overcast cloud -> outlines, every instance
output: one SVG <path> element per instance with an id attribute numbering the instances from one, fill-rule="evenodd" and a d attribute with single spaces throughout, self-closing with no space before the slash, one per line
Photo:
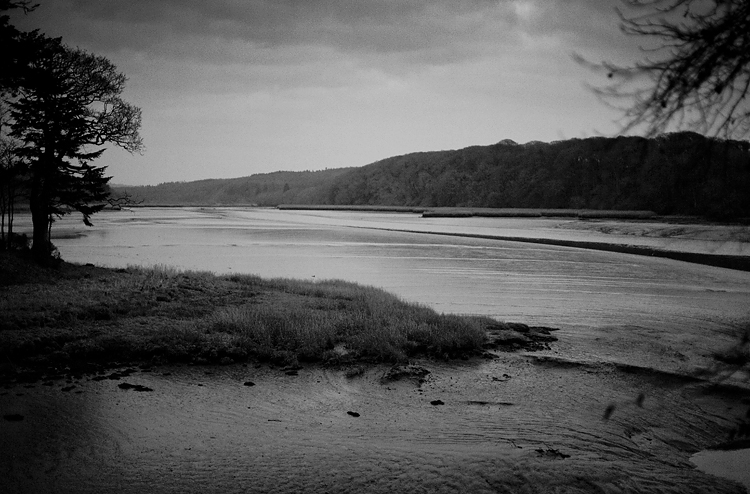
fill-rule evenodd
<path id="1" fill-rule="evenodd" d="M 124 98 L 143 109 L 142 135 L 148 151 L 139 157 L 111 148 L 99 162 L 108 165 L 114 183 L 135 184 L 242 176 L 263 172 L 361 166 L 396 154 L 490 144 L 507 138 L 522 142 L 616 133 L 615 113 L 602 105 L 584 85 L 603 81 L 573 61 L 574 51 L 594 60 L 628 61 L 637 57 L 637 41 L 620 34 L 614 0 L 423 0 L 415 1 L 291 0 L 40 0 L 42 6 L 26 16 L 13 12 L 11 21 L 24 30 L 37 28 L 51 36 L 62 36 L 65 43 L 108 57 L 129 79 Z"/>

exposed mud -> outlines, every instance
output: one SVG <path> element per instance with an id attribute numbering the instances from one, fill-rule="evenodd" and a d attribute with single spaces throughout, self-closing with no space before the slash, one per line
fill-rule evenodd
<path id="1" fill-rule="evenodd" d="M 21 415 L 23 420 L 0 420 L 0 475 L 8 487 L 4 492 L 559 492 L 744 492 L 740 485 L 702 473 L 689 461 L 690 455 L 726 437 L 746 410 L 747 391 L 735 388 L 712 387 L 703 382 L 643 368 L 636 372 L 615 365 L 574 361 L 548 351 L 526 354 L 498 352 L 496 359 L 455 363 L 415 362 L 405 379 L 386 379 L 391 367 L 369 367 L 349 377 L 344 369 L 302 368 L 293 376 L 281 369 L 244 367 L 172 367 L 128 374 L 128 382 L 154 391 L 140 394 L 118 386 L 118 381 L 81 378 L 72 382 L 81 394 L 61 393 L 62 384 L 15 386 L 0 393 L 0 416 Z M 615 407 L 606 420 L 603 414 L 613 403 Z"/>

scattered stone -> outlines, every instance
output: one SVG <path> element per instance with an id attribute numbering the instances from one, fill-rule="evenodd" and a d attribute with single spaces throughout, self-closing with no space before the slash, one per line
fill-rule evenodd
<path id="1" fill-rule="evenodd" d="M 288 370 L 290 371 L 286 371 L 285 374 L 291 376 L 298 376 L 298 371 L 296 370 Z"/>
<path id="2" fill-rule="evenodd" d="M 430 402 L 432 404 L 430 405 L 437 406 L 444 405 L 444 403 L 443 401 L 438 399 L 439 400 L 434 400 Z"/>
<path id="3" fill-rule="evenodd" d="M 131 389 L 131 390 L 139 392 L 149 392 L 153 391 L 153 389 L 142 385 L 137 385 L 125 382 L 118 384 L 118 388 L 125 390 Z"/>
<path id="4" fill-rule="evenodd" d="M 381 383 L 385 383 L 403 379 L 416 379 L 420 384 L 424 382 L 424 377 L 430 373 L 430 371 L 421 366 L 409 364 L 411 365 L 396 365 L 390 368 L 381 378 Z"/>
<path id="5" fill-rule="evenodd" d="M 127 377 L 137 372 L 137 370 L 132 368 L 128 368 L 118 372 L 114 372 L 103 378 L 106 379 L 115 380 L 119 380 L 122 378 Z M 96 378 L 92 379 L 100 380 Z"/>
<path id="6" fill-rule="evenodd" d="M 255 384 L 255 383 L 251 381 L 247 381 L 242 384 L 245 386 L 251 387 L 256 385 Z"/>
<path id="7" fill-rule="evenodd" d="M 530 329 L 528 325 L 522 323 L 518 323 L 511 322 L 507 323 L 504 324 L 508 328 L 507 329 L 521 333 L 528 333 Z"/>
<path id="8" fill-rule="evenodd" d="M 350 379 L 361 375 L 365 373 L 365 368 L 362 366 L 357 366 L 349 368 L 345 372 L 345 376 Z"/>
<path id="9" fill-rule="evenodd" d="M 351 411 L 347 411 L 347 414 L 351 416 L 357 418 L 355 417 L 360 417 L 360 414 L 356 412 Z"/>
<path id="10" fill-rule="evenodd" d="M 570 455 L 565 454 L 556 449 L 550 448 L 544 449 L 541 448 L 534 450 L 538 453 L 539 457 L 543 457 L 553 459 L 562 459 L 569 458 Z"/>
<path id="11" fill-rule="evenodd" d="M 541 326 L 530 326 L 520 323 L 497 323 L 489 325 L 486 329 L 488 341 L 484 346 L 485 349 L 491 349 L 508 351 L 521 350 L 533 351 L 537 350 L 550 349 L 549 343 L 557 341 L 556 337 L 550 334 L 551 331 L 556 331 L 558 329 Z"/>
<path id="12" fill-rule="evenodd" d="M 72 390 L 77 386 L 73 385 L 70 385 L 72 386 L 69 386 L 61 388 L 61 391 L 66 392 L 68 392 Z"/>
<path id="13" fill-rule="evenodd" d="M 20 414 L 7 414 L 3 416 L 4 419 L 8 421 L 22 421 L 24 418 L 24 416 Z"/>
<path id="14" fill-rule="evenodd" d="M 491 406 L 513 406 L 514 404 L 515 403 L 509 402 L 496 402 L 480 400 L 468 400 L 467 403 L 468 405 Z"/>

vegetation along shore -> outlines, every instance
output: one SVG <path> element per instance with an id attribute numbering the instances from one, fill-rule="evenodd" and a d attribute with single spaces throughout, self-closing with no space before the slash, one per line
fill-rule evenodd
<path id="1" fill-rule="evenodd" d="M 251 275 L 219 276 L 204 272 L 183 272 L 168 267 L 112 269 L 61 262 L 56 268 L 40 267 L 28 257 L 14 253 L 0 253 L 0 314 L 0 370 L 7 379 L 30 369 L 35 373 L 52 369 L 96 370 L 125 362 L 219 364 L 254 361 L 294 367 L 304 362 L 346 366 L 366 362 L 405 363 L 410 357 L 421 356 L 451 359 L 487 355 L 485 349 L 543 348 L 556 339 L 547 328 L 530 328 L 524 324 L 500 323 L 489 318 L 438 314 L 429 308 L 405 302 L 382 290 L 341 281 L 303 281 L 284 279 L 264 279 Z"/>

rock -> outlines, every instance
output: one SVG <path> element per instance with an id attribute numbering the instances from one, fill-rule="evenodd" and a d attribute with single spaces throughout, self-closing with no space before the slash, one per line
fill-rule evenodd
<path id="1" fill-rule="evenodd" d="M 124 377 L 127 377 L 136 372 L 138 372 L 134 369 L 130 368 L 117 372 L 114 372 L 105 377 L 107 378 L 105 379 L 115 380 L 119 380 Z"/>
<path id="2" fill-rule="evenodd" d="M 437 406 L 444 405 L 444 403 L 443 401 L 438 399 L 439 400 L 434 400 L 430 402 L 432 404 L 430 405 Z"/>
<path id="3" fill-rule="evenodd" d="M 421 366 L 408 364 L 410 365 L 396 365 L 390 368 L 381 378 L 381 383 L 399 380 L 404 378 L 411 379 L 415 379 L 423 382 L 425 376 L 431 373 L 430 371 Z"/>
<path id="4" fill-rule="evenodd" d="M 248 382 L 244 382 L 243 385 L 246 386 L 250 387 L 255 386 L 255 383 L 251 381 L 246 381 Z"/>
<path id="5" fill-rule="evenodd" d="M 118 388 L 125 390 L 131 389 L 131 390 L 139 392 L 150 392 L 154 390 L 152 389 L 142 385 L 137 385 L 125 382 L 118 384 Z"/>
<path id="6" fill-rule="evenodd" d="M 509 330 L 515 331 L 519 333 L 525 333 L 529 332 L 530 328 L 528 325 L 521 323 L 514 323 L 510 322 L 512 323 L 505 323 L 505 324 Z"/>
<path id="7" fill-rule="evenodd" d="M 549 343 L 557 341 L 556 337 L 549 333 L 557 329 L 541 326 L 535 326 L 531 327 L 527 325 L 519 323 L 497 323 L 487 326 L 487 343 L 483 346 L 487 349 L 498 349 L 507 351 L 518 350 L 534 350 L 549 349 Z"/>
<path id="8" fill-rule="evenodd" d="M 360 414 L 356 412 L 351 411 L 347 411 L 347 414 L 351 416 L 357 418 L 355 417 L 360 417 Z"/>
<path id="9" fill-rule="evenodd" d="M 570 455 L 565 454 L 556 449 L 549 448 L 545 449 L 540 448 L 535 450 L 538 453 L 539 457 L 544 457 L 552 459 L 562 459 L 569 458 Z"/>
<path id="10" fill-rule="evenodd" d="M 492 379 L 492 381 L 499 382 L 504 382 L 508 381 L 511 377 L 511 376 L 507 374 L 503 374 L 502 377 L 497 377 L 493 376 Z"/>
<path id="11" fill-rule="evenodd" d="M 348 378 L 353 378 L 364 374 L 365 370 L 366 369 L 362 366 L 356 366 L 346 370 L 345 375 Z"/>
<path id="12" fill-rule="evenodd" d="M 496 348 L 499 346 L 510 346 L 514 344 L 525 345 L 532 342 L 532 340 L 523 334 L 507 329 L 492 330 L 488 335 L 488 341 L 484 346 L 488 348 Z"/>

